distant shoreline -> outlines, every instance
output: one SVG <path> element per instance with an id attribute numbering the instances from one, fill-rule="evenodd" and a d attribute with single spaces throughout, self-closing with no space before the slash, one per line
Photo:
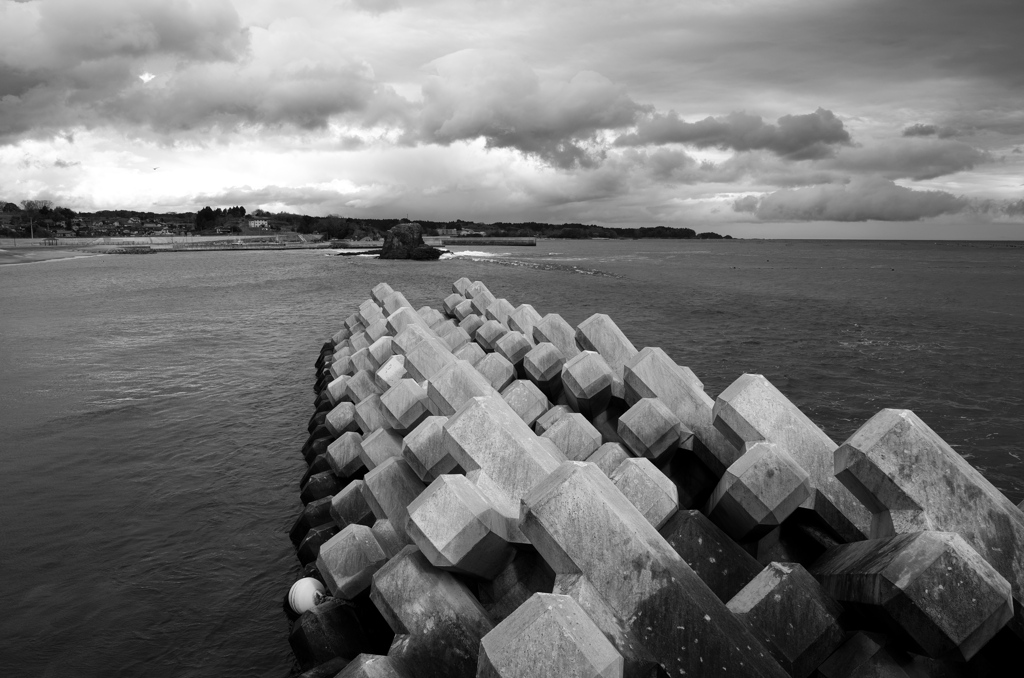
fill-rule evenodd
<path id="1" fill-rule="evenodd" d="M 24 248 L 12 250 L 0 249 L 0 266 L 31 264 L 73 259 L 101 256 L 103 252 L 88 252 L 80 250 L 73 250 Z"/>

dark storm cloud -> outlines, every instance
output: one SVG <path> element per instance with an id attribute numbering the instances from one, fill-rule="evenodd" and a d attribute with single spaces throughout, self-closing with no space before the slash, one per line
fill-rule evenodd
<path id="1" fill-rule="evenodd" d="M 954 128 L 948 127 L 942 127 L 932 124 L 916 123 L 905 128 L 902 132 L 902 136 L 907 137 L 918 137 L 937 136 L 940 138 L 948 138 L 956 136 L 957 132 Z"/>
<path id="2" fill-rule="evenodd" d="M 543 79 L 523 60 L 514 55 L 478 50 L 464 50 L 433 61 L 434 74 L 423 87 L 423 105 L 418 115 L 417 128 L 408 135 L 407 141 L 446 144 L 483 137 L 490 148 L 513 148 L 537 157 L 557 167 L 592 166 L 600 159 L 600 152 L 593 153 L 590 146 L 599 131 L 628 127 L 646 109 L 632 100 L 621 86 L 594 72 L 581 71 L 567 81 Z"/>
<path id="3" fill-rule="evenodd" d="M 684 121 L 673 110 L 666 114 L 655 114 L 639 121 L 636 132 L 620 136 L 614 143 L 619 146 L 661 145 L 671 143 L 689 144 L 701 148 L 712 147 L 740 151 L 767 150 L 794 160 L 828 157 L 835 153 L 835 146 L 850 144 L 850 136 L 843 124 L 831 111 L 820 108 L 813 113 L 802 115 L 787 115 L 780 117 L 775 125 L 766 122 L 759 116 L 738 111 L 722 117 L 709 117 L 693 123 Z"/>
<path id="4" fill-rule="evenodd" d="M 848 184 L 833 184 L 772 192 L 762 196 L 752 211 L 753 204 L 748 198 L 733 202 L 733 210 L 754 213 L 759 219 L 774 221 L 840 221 L 845 222 L 875 220 L 882 221 L 912 221 L 948 214 L 960 213 L 970 206 L 967 200 L 943 191 L 918 191 L 902 187 L 881 177 L 854 178 Z"/>
<path id="5" fill-rule="evenodd" d="M 903 138 L 869 146 L 843 149 L 835 158 L 824 163 L 827 168 L 854 172 L 878 174 L 890 179 L 907 178 L 918 180 L 928 179 L 972 169 L 979 164 L 993 161 L 992 155 L 960 141 L 927 139 Z"/>

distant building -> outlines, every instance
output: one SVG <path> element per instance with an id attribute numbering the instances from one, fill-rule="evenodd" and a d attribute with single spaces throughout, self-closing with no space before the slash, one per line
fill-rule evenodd
<path id="1" fill-rule="evenodd" d="M 269 228 L 269 220 L 262 218 L 258 218 L 256 219 L 250 219 L 248 223 L 250 228 L 260 228 L 265 229 Z"/>

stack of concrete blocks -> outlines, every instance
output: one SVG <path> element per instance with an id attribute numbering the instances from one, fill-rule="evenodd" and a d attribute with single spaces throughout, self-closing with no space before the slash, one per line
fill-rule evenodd
<path id="1" fill-rule="evenodd" d="M 1024 649 L 1024 515 L 911 412 L 885 409 L 840 447 L 760 375 L 742 375 L 714 401 L 694 373 L 657 348 L 637 348 L 608 315 L 595 314 L 574 328 L 562 318 L 494 295 L 482 282 L 461 278 L 438 308 L 414 306 L 386 283 L 378 284 L 325 345 L 316 364 L 316 408 L 302 454 L 308 465 L 299 490 L 304 507 L 290 532 L 306 575 L 322 580 L 331 596 L 296 620 L 290 642 L 307 676 L 477 677 L 576 676 L 881 676 L 999 675 L 1002 660 Z"/>

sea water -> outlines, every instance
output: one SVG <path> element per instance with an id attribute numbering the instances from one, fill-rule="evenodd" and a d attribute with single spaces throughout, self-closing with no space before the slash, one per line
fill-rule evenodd
<path id="1" fill-rule="evenodd" d="M 483 280 L 497 296 L 561 315 L 574 326 L 595 312 L 611 315 L 637 347 L 659 346 L 696 373 L 713 398 L 744 372 L 762 373 L 839 443 L 882 407 L 911 408 L 1015 502 L 1024 498 L 1023 417 L 1024 248 L 1012 243 L 740 241 L 541 241 L 536 248 L 476 248 L 440 262 L 391 262 L 312 251 L 204 252 L 99 257 L 0 268 L 0 676 L 286 676 L 295 669 L 281 600 L 300 570 L 286 532 L 301 509 L 297 485 L 305 467 L 299 454 L 313 402 L 313 363 L 320 346 L 377 282 L 388 281 L 414 304 L 439 306 L 457 277 Z"/>

